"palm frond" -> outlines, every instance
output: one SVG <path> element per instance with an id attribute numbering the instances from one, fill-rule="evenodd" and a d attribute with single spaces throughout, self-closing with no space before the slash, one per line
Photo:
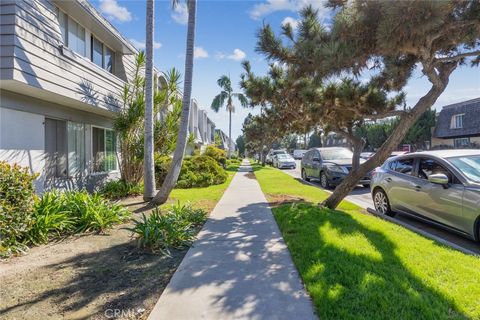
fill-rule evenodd
<path id="1" fill-rule="evenodd" d="M 240 103 L 242 107 L 247 107 L 249 104 L 249 102 L 247 98 L 244 94 L 240 93 L 234 93 L 233 96 L 237 98 Z"/>
<path id="2" fill-rule="evenodd" d="M 223 75 L 217 80 L 217 84 L 225 91 L 229 92 L 233 92 L 232 91 L 231 81 L 229 77 L 225 75 Z"/>
<path id="3" fill-rule="evenodd" d="M 228 97 L 228 93 L 226 91 L 222 91 L 221 93 L 216 96 L 215 97 L 213 101 L 212 100 L 211 109 L 214 110 L 216 112 L 218 112 L 220 108 L 224 105 L 225 101 Z"/>

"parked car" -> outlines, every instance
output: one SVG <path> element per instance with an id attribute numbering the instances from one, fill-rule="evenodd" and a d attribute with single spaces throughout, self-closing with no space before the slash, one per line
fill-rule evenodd
<path id="1" fill-rule="evenodd" d="M 304 155 L 307 151 L 308 150 L 299 149 L 297 149 L 293 151 L 293 158 L 296 159 L 302 159 Z"/>
<path id="2" fill-rule="evenodd" d="M 395 157 L 401 155 L 407 154 L 409 152 L 403 151 L 394 151 L 390 154 L 389 158 Z"/>
<path id="3" fill-rule="evenodd" d="M 296 168 L 296 164 L 295 160 L 291 155 L 287 154 L 278 154 L 273 157 L 273 166 L 280 169 L 287 168 L 295 169 Z"/>
<path id="4" fill-rule="evenodd" d="M 375 154 L 374 152 L 363 152 L 360 154 L 360 158 L 366 160 L 367 160 Z"/>
<path id="5" fill-rule="evenodd" d="M 436 150 L 407 154 L 391 158 L 373 172 L 371 185 L 372 196 L 376 210 L 380 213 L 392 216 L 397 212 L 403 213 L 447 229 L 454 231 L 470 238 L 480 240 L 480 150 Z"/>
<path id="6" fill-rule="evenodd" d="M 278 149 L 280 150 L 270 150 L 265 159 L 265 162 L 268 164 L 272 165 L 273 163 L 273 157 L 278 154 L 289 154 L 284 150 Z"/>
<path id="7" fill-rule="evenodd" d="M 320 180 L 320 185 L 324 188 L 328 188 L 340 184 L 348 174 L 352 167 L 352 162 L 353 154 L 349 149 L 341 147 L 330 147 L 326 148 L 314 148 L 309 150 L 304 156 L 301 162 L 301 171 L 302 179 L 308 181 L 313 178 Z M 367 188 L 370 184 L 370 178 L 369 175 L 358 182 Z M 360 159 L 360 163 L 364 163 L 364 159 Z"/>

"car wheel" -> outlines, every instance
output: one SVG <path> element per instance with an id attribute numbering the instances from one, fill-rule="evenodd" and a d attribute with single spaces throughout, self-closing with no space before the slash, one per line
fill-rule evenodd
<path id="1" fill-rule="evenodd" d="M 379 189 L 376 189 L 373 195 L 373 200 L 375 208 L 375 210 L 381 214 L 394 217 L 393 216 L 395 215 L 392 211 L 390 207 L 389 200 L 386 194 L 382 189 L 378 188 Z"/>
<path id="2" fill-rule="evenodd" d="M 308 178 L 304 169 L 302 169 L 301 173 L 302 179 L 306 181 L 310 181 L 310 179 Z"/>
<path id="3" fill-rule="evenodd" d="M 320 184 L 322 188 L 327 189 L 331 186 L 330 185 L 328 181 L 328 179 L 325 173 L 323 172 L 321 172 L 320 175 Z"/>

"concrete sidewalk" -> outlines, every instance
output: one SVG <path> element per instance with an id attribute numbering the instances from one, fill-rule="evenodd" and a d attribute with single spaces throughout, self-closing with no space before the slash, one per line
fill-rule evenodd
<path id="1" fill-rule="evenodd" d="M 316 319 L 311 302 L 303 286 L 265 198 L 258 183 L 251 172 L 248 162 L 244 162 L 210 216 L 199 235 L 198 239 L 190 249 L 151 313 L 148 319 L 213 319 Z"/>

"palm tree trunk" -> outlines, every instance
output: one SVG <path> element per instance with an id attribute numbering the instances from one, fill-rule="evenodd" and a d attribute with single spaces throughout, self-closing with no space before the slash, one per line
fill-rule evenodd
<path id="1" fill-rule="evenodd" d="M 230 160 L 231 156 L 231 150 L 232 146 L 231 137 L 231 133 L 232 115 L 232 108 L 230 105 L 229 112 L 229 129 L 228 146 L 228 157 Z"/>
<path id="2" fill-rule="evenodd" d="M 176 147 L 170 168 L 160 190 L 151 201 L 151 205 L 159 205 L 166 202 L 170 193 L 177 181 L 181 169 L 188 137 L 188 126 L 190 110 L 192 85 L 194 48 L 195 32 L 196 6 L 196 0 L 188 0 L 188 19 L 187 40 L 185 66 L 185 77 L 182 106 L 182 113 Z"/>
<path id="3" fill-rule="evenodd" d="M 143 197 L 144 201 L 149 201 L 155 196 L 154 160 L 153 133 L 153 46 L 154 24 L 154 0 L 147 0 L 146 13 L 146 54 L 145 77 L 145 120 L 144 153 L 144 193 Z"/>

